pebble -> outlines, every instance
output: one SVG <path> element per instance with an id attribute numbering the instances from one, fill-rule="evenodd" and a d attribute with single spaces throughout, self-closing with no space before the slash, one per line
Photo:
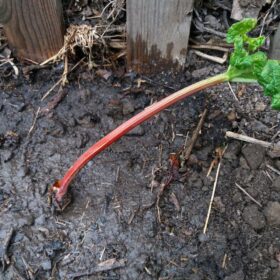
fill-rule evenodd
<path id="1" fill-rule="evenodd" d="M 265 153 L 265 148 L 261 146 L 252 144 L 249 144 L 242 149 L 242 153 L 244 156 L 248 164 L 251 169 L 258 169 L 262 163 L 264 159 Z"/>
<path id="2" fill-rule="evenodd" d="M 38 226 L 38 225 L 41 226 L 45 224 L 46 222 L 46 217 L 44 214 L 35 219 L 35 225 Z"/>
<path id="3" fill-rule="evenodd" d="M 257 206 L 255 205 L 250 205 L 245 208 L 243 212 L 243 217 L 246 222 L 254 229 L 256 230 L 260 230 L 264 228 L 266 224 L 265 218 L 262 212 L 259 211 Z"/>
<path id="4" fill-rule="evenodd" d="M 278 176 L 274 181 L 272 186 L 274 190 L 278 191 L 279 193 L 280 191 L 280 176 Z"/>
<path id="5" fill-rule="evenodd" d="M 14 153 L 13 155 L 13 151 L 9 150 L 4 150 L 0 153 L 2 153 L 3 161 L 6 162 L 10 161 L 13 157 Z"/>
<path id="6" fill-rule="evenodd" d="M 206 23 L 207 23 L 212 27 L 218 30 L 221 28 L 221 25 L 217 19 L 217 18 L 211 15 L 207 15 L 206 17 L 205 15 L 205 19 Z"/>
<path id="7" fill-rule="evenodd" d="M 122 102 L 118 99 L 111 99 L 108 103 L 105 111 L 106 115 L 112 117 L 116 118 L 117 117 L 121 114 L 123 110 L 123 106 Z"/>
<path id="8" fill-rule="evenodd" d="M 235 141 L 235 142 L 229 144 L 224 155 L 225 160 L 226 159 L 233 160 L 237 159 L 241 149 L 241 146 L 239 142 Z"/>
<path id="9" fill-rule="evenodd" d="M 247 162 L 245 158 L 241 156 L 239 160 L 239 164 L 241 168 L 246 169 L 250 169 L 250 167 L 249 167 Z"/>
<path id="10" fill-rule="evenodd" d="M 268 126 L 267 126 L 261 122 L 257 120 L 253 120 L 255 121 L 250 122 L 249 127 L 250 125 L 251 130 L 257 132 L 269 133 L 270 130 Z"/>
<path id="11" fill-rule="evenodd" d="M 236 192 L 233 196 L 232 199 L 234 203 L 238 203 L 244 200 L 243 199 L 243 198 L 240 192 Z"/>
<path id="12" fill-rule="evenodd" d="M 200 234 L 199 234 L 198 238 L 201 243 L 203 243 L 209 240 L 209 238 L 206 234 L 202 233 Z"/>
<path id="13" fill-rule="evenodd" d="M 255 105 L 255 110 L 258 112 L 263 112 L 266 108 L 266 104 L 265 104 L 262 102 L 257 102 Z"/>
<path id="14" fill-rule="evenodd" d="M 279 264 L 278 261 L 274 260 L 271 260 L 270 263 L 270 267 L 273 268 L 278 268 Z"/>
<path id="15" fill-rule="evenodd" d="M 264 211 L 266 217 L 269 224 L 269 225 L 273 225 L 278 226 L 280 225 L 280 203 L 278 202 L 274 202 L 270 201 Z"/>
<path id="16" fill-rule="evenodd" d="M 269 150 L 267 153 L 267 154 L 271 159 L 275 159 L 280 158 L 280 151 L 278 150 Z M 278 141 L 277 145 L 279 145 L 280 144 Z"/>
<path id="17" fill-rule="evenodd" d="M 52 266 L 50 259 L 45 259 L 47 260 L 44 260 L 41 264 L 42 269 L 46 271 L 51 270 Z"/>
<path id="18" fill-rule="evenodd" d="M 135 110 L 133 103 L 128 100 L 124 100 L 123 103 L 123 115 L 125 116 L 134 112 Z"/>

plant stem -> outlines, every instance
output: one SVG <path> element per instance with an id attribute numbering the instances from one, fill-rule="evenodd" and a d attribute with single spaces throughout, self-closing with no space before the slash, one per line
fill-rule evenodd
<path id="1" fill-rule="evenodd" d="M 227 73 L 221 74 L 196 83 L 178 91 L 165 98 L 160 101 L 155 103 L 144 109 L 144 110 L 125 122 L 118 127 L 96 143 L 80 156 L 75 163 L 71 166 L 62 179 L 58 181 L 52 186 L 52 190 L 56 192 L 55 198 L 58 203 L 61 202 L 65 194 L 67 193 L 68 187 L 75 176 L 86 164 L 98 154 L 115 142 L 128 132 L 134 128 L 158 113 L 179 101 L 196 93 L 201 90 L 208 88 L 229 80 Z"/>

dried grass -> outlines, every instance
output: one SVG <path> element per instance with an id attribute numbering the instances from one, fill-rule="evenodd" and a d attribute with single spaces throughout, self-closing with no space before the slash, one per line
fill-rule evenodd
<path id="1" fill-rule="evenodd" d="M 126 25 L 118 19 L 122 11 L 125 11 L 125 0 L 109 0 L 100 12 L 94 9 L 94 16 L 86 17 L 83 18 L 93 24 L 85 24 L 77 25 L 71 24 L 67 29 L 64 41 L 64 45 L 56 55 L 41 64 L 51 63 L 65 59 L 66 56 L 74 55 L 79 48 L 84 54 L 88 56 L 88 62 L 89 68 L 98 67 L 101 65 L 109 66 L 114 64 L 116 60 L 124 56 L 126 47 Z"/>

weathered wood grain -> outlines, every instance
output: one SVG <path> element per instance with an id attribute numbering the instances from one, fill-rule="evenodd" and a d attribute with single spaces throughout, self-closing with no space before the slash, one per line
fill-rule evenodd
<path id="1" fill-rule="evenodd" d="M 186 57 L 192 12 L 193 0 L 127 0 L 127 15 L 128 47 L 127 52 L 128 68 L 138 72 L 147 73 L 153 73 L 183 65 L 185 61 Z"/>
<path id="2" fill-rule="evenodd" d="M 280 60 L 280 23 L 276 32 L 272 41 L 272 44 L 270 52 L 270 56 L 271 58 Z"/>
<path id="3" fill-rule="evenodd" d="M 37 62 L 41 62 L 52 56 L 63 46 L 64 26 L 61 0 L 0 0 L 0 23 L 4 25 L 4 31 L 8 39 L 9 45 L 14 52 L 16 56 L 22 59 L 29 59 Z"/>

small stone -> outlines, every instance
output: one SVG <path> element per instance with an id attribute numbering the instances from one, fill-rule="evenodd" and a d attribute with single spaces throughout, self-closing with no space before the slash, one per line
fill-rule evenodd
<path id="1" fill-rule="evenodd" d="M 221 28 L 221 25 L 217 19 L 217 18 L 211 15 L 207 15 L 206 17 L 205 15 L 205 22 L 211 26 L 212 27 L 218 30 Z"/>
<path id="2" fill-rule="evenodd" d="M 236 113 L 233 111 L 232 111 L 227 115 L 227 119 L 230 121 L 235 121 L 236 119 Z"/>
<path id="3" fill-rule="evenodd" d="M 119 113 L 122 113 L 123 106 L 122 102 L 118 99 L 111 99 L 108 103 L 106 107 L 106 112 L 105 110 L 106 115 L 111 117 L 115 118 L 121 114 Z"/>
<path id="4" fill-rule="evenodd" d="M 250 124 L 249 124 L 252 131 L 257 132 L 269 133 L 270 130 L 268 126 L 267 126 L 261 122 L 257 120 L 253 120 L 255 121 L 250 122 Z"/>
<path id="5" fill-rule="evenodd" d="M 242 196 L 240 192 L 238 192 L 234 194 L 232 198 L 232 199 L 234 203 L 238 203 L 242 201 L 243 201 L 243 200 Z"/>
<path id="6" fill-rule="evenodd" d="M 244 157 L 241 156 L 239 160 L 240 167 L 244 169 L 250 169 L 250 167 L 249 167 L 247 162 Z"/>
<path id="7" fill-rule="evenodd" d="M 227 159 L 233 160 L 237 159 L 240 153 L 241 147 L 240 143 L 236 141 L 233 142 L 229 144 L 223 157 Z"/>
<path id="8" fill-rule="evenodd" d="M 216 196 L 214 199 L 214 202 L 213 200 L 214 204 L 213 205 L 218 209 L 219 209 L 220 212 L 223 213 L 225 212 L 225 206 L 220 196 Z"/>
<path id="9" fill-rule="evenodd" d="M 35 225 L 40 226 L 44 225 L 46 222 L 46 218 L 44 214 L 35 219 Z"/>
<path id="10" fill-rule="evenodd" d="M 265 104 L 262 102 L 257 102 L 255 106 L 255 110 L 258 112 L 263 112 L 266 108 L 267 107 L 266 104 Z"/>
<path id="11" fill-rule="evenodd" d="M 41 264 L 42 269 L 46 271 L 51 270 L 52 266 L 50 259 L 45 259 L 47 260 L 44 260 Z"/>
<path id="12" fill-rule="evenodd" d="M 201 243 L 203 243 L 209 240 L 209 238 L 206 234 L 202 233 L 200 234 L 199 234 L 198 238 Z"/>
<path id="13" fill-rule="evenodd" d="M 280 151 L 278 150 L 269 150 L 267 153 L 267 154 L 271 159 L 275 159 L 280 158 Z M 277 144 L 279 144 L 278 142 Z"/>
<path id="14" fill-rule="evenodd" d="M 244 274 L 242 270 L 238 270 L 240 271 L 234 273 L 229 276 L 225 277 L 224 280 L 244 280 Z"/>
<path id="15" fill-rule="evenodd" d="M 273 189 L 279 192 L 280 192 L 280 176 L 278 176 L 273 183 L 272 188 L 273 186 Z"/>
<path id="16" fill-rule="evenodd" d="M 26 214 L 28 215 L 20 216 L 18 217 L 17 220 L 18 227 L 20 228 L 24 226 L 32 226 L 34 222 L 34 217 L 30 214 Z"/>
<path id="17" fill-rule="evenodd" d="M 210 70 L 210 68 L 208 67 L 204 67 L 206 68 L 202 68 L 192 71 L 192 77 L 195 79 L 200 79 L 201 77 L 205 77 L 209 74 Z"/>
<path id="18" fill-rule="evenodd" d="M 123 102 L 123 115 L 125 116 L 134 112 L 135 110 L 133 103 L 128 100 L 127 100 Z"/>
<path id="19" fill-rule="evenodd" d="M 13 157 L 14 153 L 13 155 L 13 151 L 9 150 L 5 150 L 1 152 L 3 157 L 3 161 L 6 162 L 10 161 Z"/>
<path id="20" fill-rule="evenodd" d="M 259 211 L 257 206 L 256 205 L 252 205 L 246 207 L 243 212 L 243 217 L 246 222 L 254 229 L 256 230 L 260 230 L 266 226 L 265 218 L 262 212 Z"/>
<path id="21" fill-rule="evenodd" d="M 272 225 L 279 226 L 280 224 L 280 203 L 278 202 L 269 202 L 267 206 L 264 211 L 266 217 L 269 224 Z"/>
<path id="22" fill-rule="evenodd" d="M 279 262 L 275 260 L 271 260 L 270 263 L 270 267 L 273 268 L 277 268 L 279 266 Z"/>
<path id="23" fill-rule="evenodd" d="M 264 159 L 265 153 L 265 148 L 261 146 L 252 144 L 249 144 L 242 149 L 242 153 L 244 156 L 248 164 L 251 169 L 258 169 L 262 163 Z"/>

